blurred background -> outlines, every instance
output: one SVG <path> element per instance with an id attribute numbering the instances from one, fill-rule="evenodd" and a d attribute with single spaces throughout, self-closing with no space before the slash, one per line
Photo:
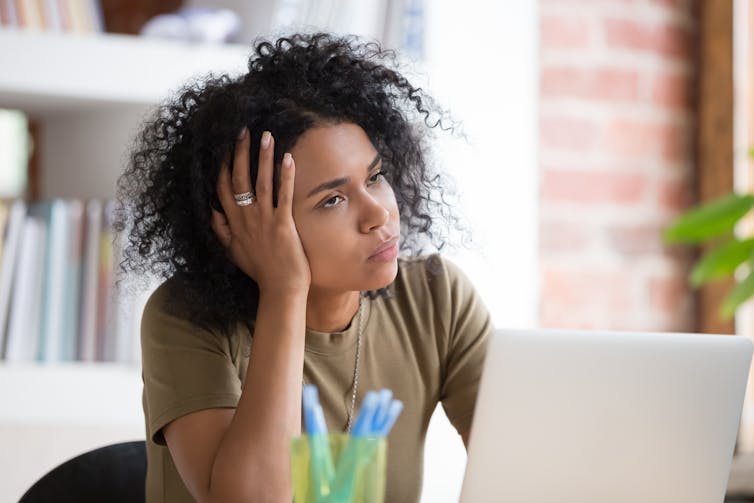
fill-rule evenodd
<path id="1" fill-rule="evenodd" d="M 130 296 L 113 288 L 113 266 L 119 258 L 109 223 L 117 176 L 123 168 L 131 141 L 145 115 L 188 80 L 212 73 L 242 74 L 253 38 L 314 29 L 357 34 L 399 51 L 402 72 L 429 92 L 460 123 L 462 135 L 437 135 L 434 141 L 436 163 L 453 176 L 459 208 L 474 240 L 468 246 L 446 251 L 477 285 L 498 327 L 540 327 L 754 334 L 754 311 L 746 303 L 731 320 L 719 316 L 719 304 L 735 283 L 732 277 L 692 289 L 687 278 L 701 248 L 665 244 L 661 234 L 684 210 L 734 191 L 752 192 L 750 149 L 754 144 L 753 115 L 754 5 L 748 0 L 522 0 L 493 1 L 365 0 L 186 0 L 0 0 L 0 397 L 0 443 L 6 446 L 0 457 L 0 471 L 5 474 L 0 500 L 13 500 L 50 468 L 80 452 L 113 442 L 143 438 L 138 338 L 140 311 L 148 292 Z M 427 441 L 423 502 L 457 501 L 465 463 L 464 447 L 440 411 L 433 419 Z M 750 393 L 745 406 L 730 485 L 731 494 L 754 493 L 754 399 Z"/>

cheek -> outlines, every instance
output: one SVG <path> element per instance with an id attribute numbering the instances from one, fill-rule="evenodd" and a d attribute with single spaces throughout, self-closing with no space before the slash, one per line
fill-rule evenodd
<path id="1" fill-rule="evenodd" d="M 319 257 L 325 257 L 332 256 L 334 252 L 343 248 L 342 243 L 343 236 L 342 227 L 326 221 L 328 219 L 307 218 L 309 219 L 297 219 L 293 218 L 305 252 L 310 261 L 315 260 Z"/>
<path id="2" fill-rule="evenodd" d="M 384 187 L 380 192 L 379 199 L 382 205 L 390 211 L 392 217 L 398 216 L 399 211 L 395 194 L 391 186 L 385 182 Z"/>

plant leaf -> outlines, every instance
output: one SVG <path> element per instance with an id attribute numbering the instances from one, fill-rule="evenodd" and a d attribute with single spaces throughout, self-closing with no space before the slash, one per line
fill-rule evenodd
<path id="1" fill-rule="evenodd" d="M 664 237 L 667 242 L 685 242 L 696 243 L 716 236 L 725 232 L 732 231 L 737 221 L 747 213 L 754 205 L 754 195 L 740 195 L 733 193 L 692 209 L 678 218 L 664 233 Z"/>
<path id="2" fill-rule="evenodd" d="M 734 315 L 737 308 L 751 297 L 754 293 L 754 273 L 750 272 L 744 280 L 736 285 L 734 289 L 727 295 L 722 304 L 721 309 L 721 316 L 725 319 L 729 319 Z"/>
<path id="3" fill-rule="evenodd" d="M 732 275 L 738 266 L 749 258 L 754 251 L 754 238 L 743 240 L 734 240 L 723 244 L 707 252 L 695 265 L 691 273 L 690 279 L 693 286 L 697 287 L 712 280 Z"/>

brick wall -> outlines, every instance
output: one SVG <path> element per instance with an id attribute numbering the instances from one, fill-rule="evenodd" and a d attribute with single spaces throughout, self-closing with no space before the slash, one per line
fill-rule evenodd
<path id="1" fill-rule="evenodd" d="M 691 0 L 540 0 L 540 234 L 541 290 L 540 323 L 544 327 L 661 330 L 694 330 L 693 297 L 685 282 L 691 258 L 688 250 L 665 247 L 660 232 L 692 201 L 693 149 L 693 104 L 695 25 Z"/>

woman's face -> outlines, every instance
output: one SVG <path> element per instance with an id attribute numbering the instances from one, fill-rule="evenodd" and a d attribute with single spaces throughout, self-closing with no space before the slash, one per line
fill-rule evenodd
<path id="1" fill-rule="evenodd" d="M 382 163 L 375 148 L 361 127 L 351 123 L 313 127 L 302 135 L 291 150 L 296 167 L 293 200 L 293 217 L 310 265 L 313 288 L 338 291 L 373 290 L 390 285 L 397 273 L 397 242 L 400 230 L 399 212 L 393 190 L 381 174 Z M 392 238 L 396 246 L 376 257 L 371 257 L 377 248 Z"/>

